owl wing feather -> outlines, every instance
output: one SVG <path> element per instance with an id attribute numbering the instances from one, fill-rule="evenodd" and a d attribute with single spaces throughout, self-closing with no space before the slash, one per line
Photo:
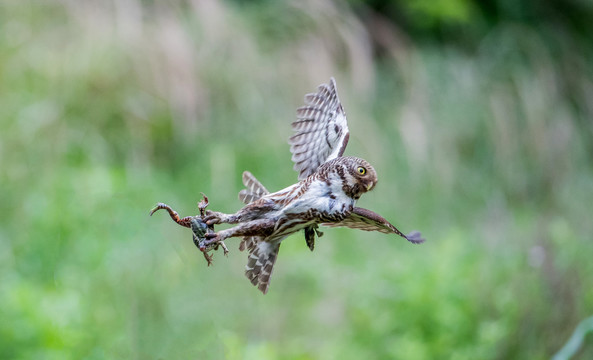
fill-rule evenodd
<path id="1" fill-rule="evenodd" d="M 332 159 L 342 156 L 347 145 L 349 137 L 349 132 L 345 113 L 338 96 L 335 80 L 332 76 L 328 84 L 320 84 L 317 93 L 307 94 L 304 99 L 305 105 L 297 110 L 297 120 L 292 123 L 292 128 L 296 133 L 288 140 L 291 146 L 292 160 L 295 164 L 294 168 L 299 174 L 299 180 L 304 179 L 316 171 L 319 166 Z"/>
<path id="2" fill-rule="evenodd" d="M 420 232 L 414 231 L 406 235 L 401 232 L 393 225 L 377 213 L 367 209 L 355 207 L 351 213 L 345 219 L 340 222 L 334 223 L 323 223 L 324 226 L 337 227 L 345 226 L 346 227 L 368 231 L 378 231 L 387 234 L 394 233 L 404 238 L 412 243 L 417 244 L 423 243 L 426 240 L 421 237 Z"/>
<path id="3" fill-rule="evenodd" d="M 269 194 L 269 192 L 255 177 L 255 176 L 248 171 L 244 171 L 242 178 L 243 183 L 246 188 L 239 192 L 239 199 L 246 204 L 248 204 L 260 198 L 265 195 Z"/>

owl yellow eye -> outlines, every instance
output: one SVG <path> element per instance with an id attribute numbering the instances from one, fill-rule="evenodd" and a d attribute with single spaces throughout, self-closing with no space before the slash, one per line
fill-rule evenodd
<path id="1" fill-rule="evenodd" d="M 366 169 L 363 167 L 359 166 L 357 169 L 357 172 L 362 175 L 365 175 L 366 173 Z"/>

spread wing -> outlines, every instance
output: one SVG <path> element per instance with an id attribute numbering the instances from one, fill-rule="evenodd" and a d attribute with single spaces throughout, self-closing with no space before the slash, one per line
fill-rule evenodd
<path id="1" fill-rule="evenodd" d="M 377 231 L 388 234 L 393 233 L 397 234 L 416 245 L 425 241 L 421 236 L 420 232 L 414 231 L 406 235 L 401 232 L 393 225 L 377 213 L 363 208 L 355 207 L 348 217 L 346 217 L 343 221 L 335 223 L 324 223 L 325 226 L 336 227 L 345 226 L 351 228 L 369 231 Z"/>
<path id="2" fill-rule="evenodd" d="M 299 180 L 304 179 L 316 171 L 318 167 L 329 160 L 342 156 L 348 142 L 349 134 L 345 112 L 338 97 L 335 79 L 331 78 L 328 84 L 321 84 L 318 88 L 318 92 L 305 95 L 305 105 L 297 110 L 297 120 L 292 123 L 292 128 L 296 133 L 288 140 L 291 146 L 292 160 L 295 164 L 294 169 L 299 172 Z"/>

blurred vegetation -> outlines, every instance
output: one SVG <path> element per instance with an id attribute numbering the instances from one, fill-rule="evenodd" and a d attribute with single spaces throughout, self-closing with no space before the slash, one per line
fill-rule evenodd
<path id="1" fill-rule="evenodd" d="M 593 221 L 593 78 L 592 5 L 585 1 L 483 1 L 457 0 L 384 2 L 375 0 L 281 2 L 267 1 L 8 1 L 1 2 L 0 29 L 0 357 L 6 359 L 177 359 L 364 359 L 548 359 L 564 345 L 579 322 L 593 314 Z M 249 169 L 272 191 L 296 181 L 286 141 L 295 112 L 305 94 L 335 75 L 350 124 L 351 139 L 347 153 L 368 159 L 378 171 L 381 183 L 359 203 L 376 210 L 403 230 L 421 229 L 428 242 L 415 247 L 394 237 L 330 228 L 311 254 L 299 235 L 284 242 L 269 294 L 263 297 L 242 275 L 246 256 L 231 239 L 228 259 L 217 253 L 210 269 L 192 243 L 190 233 L 160 213 L 148 218 L 148 211 L 158 200 L 168 203 L 184 215 L 196 214 L 201 191 L 210 197 L 212 209 L 228 212 L 238 209 L 241 171 Z M 588 336 L 575 358 L 593 358 L 593 344 Z"/>

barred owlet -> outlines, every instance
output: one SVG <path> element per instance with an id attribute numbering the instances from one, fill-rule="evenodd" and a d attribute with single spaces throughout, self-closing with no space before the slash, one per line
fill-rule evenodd
<path id="1" fill-rule="evenodd" d="M 373 189 L 377 182 L 377 175 L 374 168 L 366 161 L 359 158 L 342 156 L 348 142 L 349 134 L 345 113 L 338 97 L 335 80 L 331 78 L 329 84 L 319 85 L 317 93 L 305 95 L 305 105 L 297 110 L 297 120 L 291 124 L 296 133 L 289 140 L 295 170 L 299 172 L 299 182 L 272 194 L 249 172 L 243 172 L 243 182 L 246 188 L 239 193 L 239 198 L 247 205 L 234 214 L 226 214 L 208 211 L 204 220 L 210 225 L 223 223 L 238 224 L 228 229 L 206 234 L 207 244 L 213 244 L 231 237 L 242 237 L 240 249 L 249 251 L 245 274 L 252 284 L 265 294 L 268 290 L 271 276 L 281 242 L 290 235 L 303 229 L 307 245 L 313 251 L 315 235 L 321 236 L 318 225 L 335 227 L 342 226 L 369 231 L 396 234 L 415 244 L 425 241 L 418 231 L 405 235 L 381 216 L 372 211 L 354 206 L 361 195 Z"/>

